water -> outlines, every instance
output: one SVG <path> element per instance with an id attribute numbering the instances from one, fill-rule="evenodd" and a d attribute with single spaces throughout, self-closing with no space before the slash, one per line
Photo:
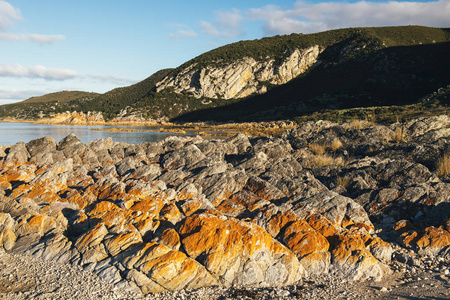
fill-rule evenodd
<path id="1" fill-rule="evenodd" d="M 153 128 L 142 126 L 81 126 L 59 125 L 34 124 L 22 123 L 0 123 L 0 145 L 12 145 L 20 141 L 27 143 L 32 140 L 46 136 L 53 137 L 57 143 L 58 142 L 73 132 L 84 143 L 97 139 L 101 139 L 111 137 L 114 141 L 121 142 L 132 143 L 134 144 L 146 142 L 154 142 L 161 141 L 169 136 L 178 135 L 180 134 L 158 132 L 116 132 L 91 130 L 94 129 L 121 128 L 130 128 L 140 130 L 150 130 Z"/>

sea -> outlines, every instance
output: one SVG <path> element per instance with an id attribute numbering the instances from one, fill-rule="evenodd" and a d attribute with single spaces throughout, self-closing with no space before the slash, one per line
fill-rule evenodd
<path id="1" fill-rule="evenodd" d="M 27 143 L 32 140 L 47 136 L 53 137 L 57 143 L 72 133 L 79 137 L 82 142 L 86 143 L 93 140 L 111 137 L 114 141 L 135 144 L 146 142 L 155 142 L 160 141 L 170 136 L 177 135 L 182 135 L 177 133 L 157 132 L 146 132 L 130 131 L 126 132 L 120 131 L 101 131 L 102 129 L 117 128 L 134 129 L 144 131 L 154 130 L 154 128 L 143 126 L 84 126 L 35 124 L 23 123 L 0 123 L 0 145 L 12 145 L 20 141 Z M 193 134 L 188 132 L 186 135 Z"/>

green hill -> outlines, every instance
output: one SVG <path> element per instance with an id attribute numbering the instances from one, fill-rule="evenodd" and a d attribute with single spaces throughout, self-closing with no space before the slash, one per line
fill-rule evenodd
<path id="1" fill-rule="evenodd" d="M 44 95 L 30 98 L 21 102 L 22 103 L 41 103 L 54 102 L 59 101 L 59 102 L 63 103 L 79 99 L 85 99 L 87 100 L 92 99 L 99 96 L 101 94 L 88 92 L 78 91 L 60 91 L 62 92 L 57 92 Z"/>
<path id="2" fill-rule="evenodd" d="M 171 69 L 167 69 L 159 71 L 142 81 L 130 86 L 121 88 L 117 88 L 103 94 L 99 94 L 82 92 L 63 92 L 55 93 L 33 98 L 17 103 L 0 106 L 0 117 L 14 117 L 18 119 L 36 119 L 40 115 L 46 117 L 50 117 L 55 114 L 67 111 L 83 111 L 81 112 L 95 111 L 102 112 L 105 118 L 109 119 L 117 115 L 123 109 L 148 94 L 155 85 L 157 81 L 161 80 Z M 74 97 L 70 100 L 69 95 L 82 95 L 82 97 Z M 67 97 L 56 97 L 62 95 Z"/>
<path id="3" fill-rule="evenodd" d="M 400 106 L 421 103 L 422 98 L 450 84 L 450 29 L 416 26 L 355 28 L 333 30 L 309 35 L 297 34 L 269 37 L 257 40 L 243 41 L 220 47 L 194 58 L 175 69 L 161 70 L 143 81 L 128 87 L 115 89 L 104 94 L 93 97 L 81 97 L 66 101 L 56 100 L 45 103 L 32 101 L 0 106 L 0 117 L 11 116 L 26 118 L 35 118 L 39 115 L 50 116 L 56 113 L 66 111 L 101 111 L 106 119 L 110 119 L 126 109 L 128 114 L 138 114 L 148 118 L 167 118 L 177 121 L 211 120 L 222 121 L 232 120 L 239 121 L 266 120 L 296 118 L 331 110 L 364 107 Z M 219 68 L 247 57 L 260 61 L 271 61 L 279 62 L 286 58 L 286 54 L 295 49 L 302 49 L 318 45 L 321 51 L 316 64 L 305 73 L 285 84 L 277 86 L 264 82 L 268 92 L 261 94 L 252 94 L 246 98 L 234 99 L 195 97 L 190 91 L 175 92 L 170 86 L 158 92 L 155 85 L 163 79 L 174 78 L 188 68 L 206 71 L 211 67 Z M 447 105 L 441 101 L 438 105 Z"/>

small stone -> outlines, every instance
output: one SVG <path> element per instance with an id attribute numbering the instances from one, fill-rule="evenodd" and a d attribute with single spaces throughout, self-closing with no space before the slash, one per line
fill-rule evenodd
<path id="1" fill-rule="evenodd" d="M 278 295 L 282 297 L 286 297 L 290 296 L 290 292 L 286 290 L 282 290 L 278 292 Z"/>

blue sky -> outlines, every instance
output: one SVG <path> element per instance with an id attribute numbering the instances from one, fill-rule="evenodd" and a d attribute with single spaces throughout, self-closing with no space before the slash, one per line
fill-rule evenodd
<path id="1" fill-rule="evenodd" d="M 285 0 L 271 1 L 262 0 L 230 1 L 170 0 L 161 1 L 145 0 L 58 0 L 28 0 L 0 1 L 0 104 L 5 104 L 52 92 L 64 90 L 79 90 L 102 93 L 117 87 L 126 86 L 144 79 L 160 69 L 175 67 L 192 58 L 216 47 L 241 40 L 256 39 L 277 34 L 308 33 L 343 27 L 404 25 L 420 25 L 440 27 L 450 27 L 450 0 L 430 1 L 292 1 Z"/>

